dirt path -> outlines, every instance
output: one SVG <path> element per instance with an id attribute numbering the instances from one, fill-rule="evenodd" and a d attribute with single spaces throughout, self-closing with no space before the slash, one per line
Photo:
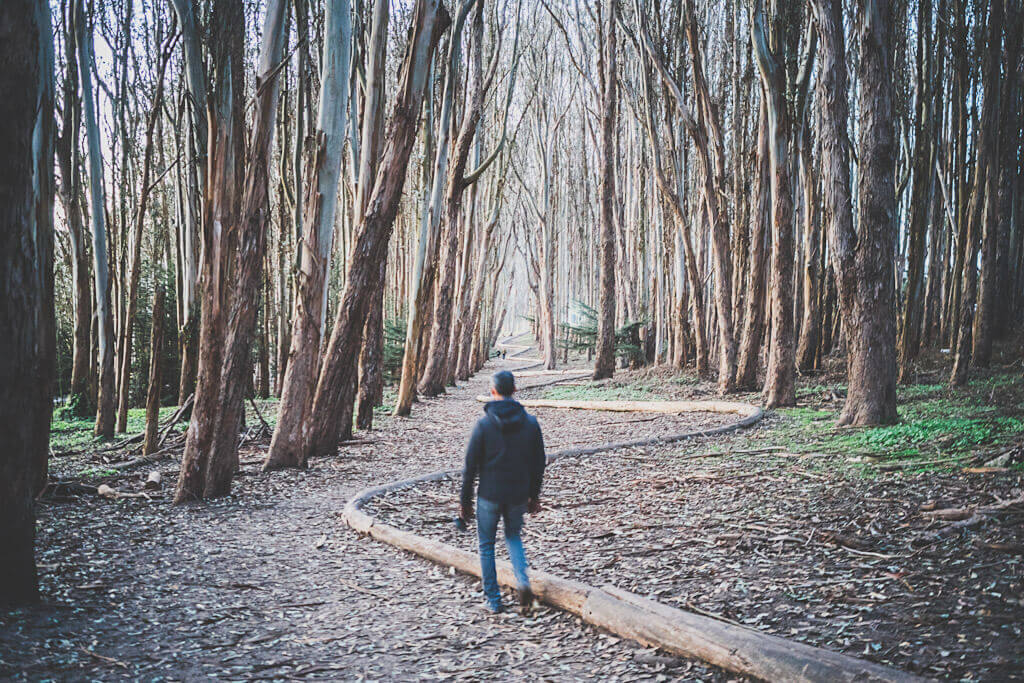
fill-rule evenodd
<path id="1" fill-rule="evenodd" d="M 545 609 L 529 619 L 511 614 L 496 618 L 484 613 L 478 583 L 359 536 L 344 526 L 339 514 L 349 496 L 368 485 L 459 465 L 462 444 L 481 407 L 474 401 L 494 367 L 522 368 L 529 360 L 509 358 L 439 399 L 417 405 L 412 419 L 382 421 L 380 429 L 336 458 L 315 461 L 309 471 L 261 474 L 258 468 L 266 444 L 242 452 L 242 466 L 232 497 L 191 508 L 170 508 L 167 490 L 151 500 L 129 499 L 115 502 L 91 498 L 40 506 L 38 552 L 45 606 L 36 609 L 0 613 L 0 675 L 17 678 L 181 680 L 198 678 L 463 679 L 490 678 L 636 680 L 657 678 L 668 670 L 673 677 L 716 677 L 718 673 L 699 664 L 662 657 L 581 625 L 567 615 Z M 591 415 L 541 417 L 551 445 L 568 442 L 585 427 L 591 435 L 602 430 Z M 439 500 L 428 523 L 451 524 L 454 500 Z M 640 434 L 655 427 L 648 421 L 615 428 Z M 523 378 L 523 386 L 547 381 L 545 377 Z M 174 470 L 172 462 L 165 467 L 165 481 Z"/>

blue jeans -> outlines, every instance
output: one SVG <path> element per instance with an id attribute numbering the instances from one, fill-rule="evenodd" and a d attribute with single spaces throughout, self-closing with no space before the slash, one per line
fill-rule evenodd
<path id="1" fill-rule="evenodd" d="M 500 605 L 500 592 L 496 572 L 494 548 L 499 517 L 503 519 L 505 539 L 517 584 L 520 589 L 530 588 L 527 573 L 527 560 L 520 535 L 527 506 L 526 502 L 518 504 L 503 504 L 490 501 L 483 498 L 477 498 L 477 526 L 483 586 L 486 599 L 493 606 Z"/>

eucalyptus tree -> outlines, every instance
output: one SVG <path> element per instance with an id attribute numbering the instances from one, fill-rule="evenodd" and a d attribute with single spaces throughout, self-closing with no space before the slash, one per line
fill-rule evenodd
<path id="1" fill-rule="evenodd" d="M 34 500 L 45 479 L 52 403 L 54 361 L 53 330 L 54 70 L 54 51 L 49 5 L 43 0 L 11 0 L 0 5 L 0 41 L 4 46 L 0 76 L 0 112 L 5 124 L 0 129 L 0 144 L 6 155 L 0 174 L 0 324 L 5 332 L 0 338 L 0 431 L 5 441 L 0 458 L 0 604 L 25 604 L 38 600 L 34 544 L 35 528 Z"/>
<path id="2" fill-rule="evenodd" d="M 321 87 L 315 144 L 305 176 L 307 185 L 302 239 L 304 246 L 298 276 L 288 360 L 284 376 L 278 420 L 263 469 L 287 466 L 303 466 L 305 462 L 303 427 L 311 411 L 316 378 L 319 372 L 322 341 L 322 316 L 326 286 L 327 264 L 333 241 L 343 144 L 346 136 L 350 73 L 351 18 L 349 0 L 334 0 L 326 5 L 324 50 L 322 62 Z"/>
<path id="3" fill-rule="evenodd" d="M 272 0 L 267 4 L 257 72 L 255 118 L 246 155 L 240 153 L 242 135 L 241 104 L 244 83 L 239 64 L 242 48 L 242 6 L 234 0 L 216 3 L 212 17 L 211 49 L 216 72 L 214 86 L 215 102 L 211 107 L 212 142 L 207 174 L 208 198 L 204 223 L 203 304 L 196 396 L 175 496 L 175 503 L 227 494 L 238 463 L 238 433 L 242 417 L 244 393 L 248 386 L 249 354 L 256 316 L 256 300 L 264 256 L 268 217 L 265 210 L 268 190 L 269 158 L 277 106 L 279 67 L 283 53 L 286 0 Z"/>
<path id="4" fill-rule="evenodd" d="M 616 32 L 617 0 L 604 0 L 601 5 L 602 15 L 599 71 L 602 109 L 601 124 L 600 213 L 601 217 L 599 270 L 600 278 L 599 311 L 596 350 L 593 375 L 594 379 L 603 379 L 613 376 L 615 361 L 615 304 L 616 298 L 615 275 L 615 229 L 613 203 L 615 199 L 615 141 L 617 106 L 617 64 Z"/>
<path id="5" fill-rule="evenodd" d="M 111 304 L 111 275 L 107 248 L 106 211 L 100 131 L 92 85 L 92 70 L 94 58 L 92 31 L 82 0 L 75 0 L 75 12 L 76 46 L 87 142 L 90 186 L 89 190 L 95 286 L 99 366 L 97 407 L 94 433 L 106 439 L 113 438 L 116 418 L 115 343 L 113 316 Z"/>
<path id="6" fill-rule="evenodd" d="M 305 456 L 336 452 L 339 436 L 351 432 L 351 422 L 337 419 L 339 415 L 352 410 L 358 366 L 352 360 L 358 357 L 369 298 L 368 286 L 379 277 L 380 263 L 385 257 L 405 179 L 409 159 L 415 140 L 431 62 L 441 36 L 451 23 L 450 16 L 440 0 L 418 0 L 413 13 L 412 26 L 381 158 L 366 212 L 356 230 L 343 292 L 315 392 L 312 413 L 301 428 L 308 437 L 305 441 Z"/>
<path id="7" fill-rule="evenodd" d="M 751 38 L 767 110 L 771 189 L 771 331 L 764 393 L 767 407 L 793 406 L 796 400 L 794 330 L 792 298 L 793 248 L 792 222 L 793 212 L 793 194 L 790 159 L 792 117 L 786 97 L 788 86 L 786 55 L 791 51 L 780 25 L 784 20 L 781 14 L 774 15 L 770 29 L 762 0 L 756 0 L 751 6 Z M 788 10 L 788 3 L 779 3 L 776 12 Z"/>

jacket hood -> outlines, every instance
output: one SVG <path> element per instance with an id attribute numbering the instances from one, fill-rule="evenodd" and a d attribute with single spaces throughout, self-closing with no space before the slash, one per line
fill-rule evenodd
<path id="1" fill-rule="evenodd" d="M 522 405 L 516 401 L 511 399 L 502 399 L 489 402 L 485 404 L 484 409 L 485 413 L 498 424 L 503 432 L 515 431 L 522 427 L 525 421 L 526 413 Z"/>

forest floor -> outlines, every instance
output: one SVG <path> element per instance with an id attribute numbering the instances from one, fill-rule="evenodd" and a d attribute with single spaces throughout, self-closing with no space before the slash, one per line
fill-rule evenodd
<path id="1" fill-rule="evenodd" d="M 973 509 L 1019 498 L 1024 488 L 1024 375 L 1018 362 L 980 374 L 965 391 L 950 392 L 928 373 L 901 391 L 901 424 L 872 430 L 834 427 L 844 388 L 841 377 L 825 375 L 800 384 L 799 407 L 770 413 L 757 427 L 734 434 L 567 459 L 552 465 L 545 486 L 545 510 L 528 521 L 524 537 L 533 565 L 596 585 L 610 583 L 676 606 L 931 676 L 973 680 L 1008 680 L 1024 671 L 1024 513 L 1021 505 L 972 516 Z M 412 419 L 379 418 L 377 429 L 303 472 L 259 473 L 268 440 L 254 428 L 242 451 L 242 466 L 231 496 L 203 505 L 175 508 L 168 505 L 178 466 L 174 458 L 115 472 L 108 467 L 124 453 L 73 453 L 52 459 L 53 477 L 139 492 L 150 469 L 163 471 L 165 487 L 144 497 L 110 500 L 87 494 L 45 497 L 39 506 L 38 553 L 44 604 L 37 609 L 0 612 L 0 676 L 33 679 L 197 678 L 466 679 L 730 680 L 737 677 L 696 662 L 671 657 L 604 634 L 563 613 L 543 608 L 530 617 L 485 614 L 478 583 L 350 531 L 339 517 L 347 498 L 363 487 L 460 465 L 463 443 L 481 408 L 473 398 L 486 388 L 487 371 L 441 398 L 416 405 Z M 730 418 L 710 413 L 671 416 L 537 409 L 549 449 L 721 425 Z M 713 387 L 688 375 L 655 369 L 624 372 L 601 384 L 572 379 L 530 390 L 551 378 L 523 375 L 522 397 L 620 399 L 714 398 Z M 370 509 L 392 523 L 472 550 L 476 536 L 453 529 L 456 481 L 448 480 L 394 492 L 370 502 Z M 54 450 L 77 447 L 74 427 L 66 425 Z M 530 362 L 511 358 L 490 367 L 518 368 Z M 983 465 L 1004 452 L 1000 467 Z M 272 404 L 260 411 L 272 423 Z M 928 514 L 949 507 L 961 513 Z"/>

